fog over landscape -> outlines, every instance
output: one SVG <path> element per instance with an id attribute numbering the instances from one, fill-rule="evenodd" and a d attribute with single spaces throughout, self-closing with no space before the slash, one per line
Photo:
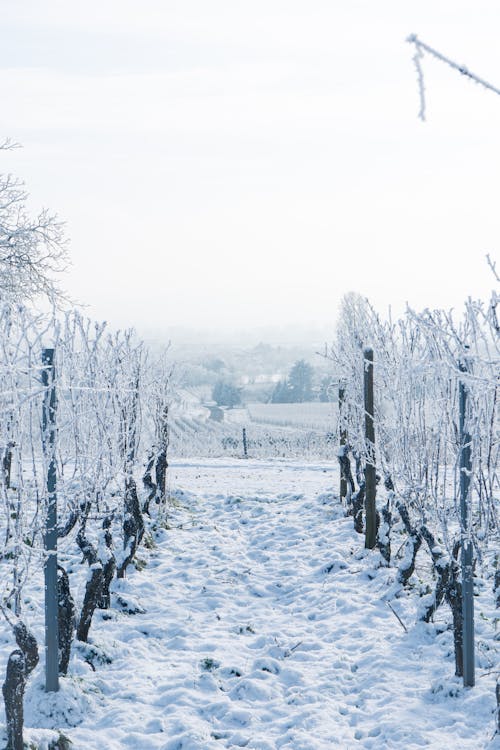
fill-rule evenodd
<path id="1" fill-rule="evenodd" d="M 407 301 L 414 307 L 459 307 L 467 296 L 484 297 L 491 289 L 491 277 L 483 256 L 498 253 L 497 183 L 499 107 L 495 97 L 427 55 L 423 63 L 427 96 L 427 122 L 418 120 L 419 98 L 412 48 L 404 41 L 411 32 L 498 86 L 500 77 L 496 48 L 496 7 L 484 0 L 471 7 L 466 2 L 338 2 L 293 0 L 146 2 L 89 0 L 84 9 L 60 0 L 3 3 L 0 90 L 4 101 L 3 130 L 25 148 L 4 155 L 4 166 L 27 181 L 33 206 L 48 206 L 66 222 L 72 263 L 66 283 L 72 296 L 88 306 L 91 315 L 115 325 L 165 333 L 172 326 L 231 333 L 263 326 L 310 325 L 333 328 L 342 294 L 352 290 L 367 296 L 381 313 L 403 311 Z"/>

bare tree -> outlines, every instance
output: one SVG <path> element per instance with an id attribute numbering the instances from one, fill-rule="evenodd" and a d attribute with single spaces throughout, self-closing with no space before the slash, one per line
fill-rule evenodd
<path id="1" fill-rule="evenodd" d="M 67 248 L 63 231 L 63 226 L 56 216 L 44 209 L 37 216 L 31 217 L 26 208 L 27 194 L 23 182 L 9 174 L 0 173 L 0 297 L 5 301 L 32 300 L 39 297 L 48 298 L 52 304 L 59 303 L 65 299 L 57 280 L 58 275 L 66 269 L 68 264 Z M 0 151 L 10 150 L 18 145 L 7 140 L 0 143 Z"/>

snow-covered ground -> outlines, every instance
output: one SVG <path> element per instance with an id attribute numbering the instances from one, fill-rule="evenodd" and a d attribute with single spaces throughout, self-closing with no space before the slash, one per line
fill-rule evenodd
<path id="1" fill-rule="evenodd" d="M 366 551 L 335 497 L 339 476 L 335 465 L 280 461 L 208 460 L 178 460 L 170 466 L 170 485 L 174 500 L 167 528 L 159 531 L 154 548 L 139 553 L 146 565 L 131 570 L 126 580 L 115 587 L 115 593 L 142 611 L 127 615 L 116 608 L 95 618 L 91 631 L 94 654 L 87 653 L 88 663 L 77 649 L 58 696 L 43 693 L 41 666 L 28 686 L 26 704 L 27 740 L 40 741 L 45 734 L 39 727 L 59 727 L 72 739 L 74 750 L 212 750 L 243 747 L 258 750 L 395 749 L 438 748 L 500 748 L 495 732 L 495 655 L 480 643 L 492 643 L 494 609 L 490 592 L 480 591 L 477 600 L 478 676 L 476 688 L 464 689 L 454 674 L 452 632 L 446 628 L 448 613 L 443 611 L 434 625 L 416 622 L 417 596 L 404 594 L 386 601 L 396 571 L 381 566 L 379 553 Z"/>
<path id="2" fill-rule="evenodd" d="M 256 423 L 295 427 L 326 431 L 332 431 L 337 423 L 337 404 L 330 402 L 306 402 L 304 403 L 249 403 L 246 409 L 251 420 Z"/>

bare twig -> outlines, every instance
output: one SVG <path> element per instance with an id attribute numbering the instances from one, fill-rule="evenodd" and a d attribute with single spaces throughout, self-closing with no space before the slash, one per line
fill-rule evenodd
<path id="1" fill-rule="evenodd" d="M 400 617 L 397 613 L 392 606 L 389 601 L 386 601 L 386 603 L 401 625 L 406 633 L 408 633 L 408 630 L 406 626 Z"/>
<path id="2" fill-rule="evenodd" d="M 497 271 L 496 270 L 496 264 L 491 258 L 489 254 L 487 254 L 486 257 L 489 266 L 494 275 L 496 280 L 500 283 L 500 277 Z"/>
<path id="3" fill-rule="evenodd" d="M 469 78 L 486 89 L 500 95 L 500 89 L 489 83 L 470 71 L 465 65 L 457 63 L 423 42 L 419 39 L 416 34 L 412 34 L 407 37 L 407 42 L 415 45 L 415 54 L 413 58 L 417 73 L 419 89 L 420 103 L 419 118 L 425 122 L 425 108 L 426 110 L 424 79 L 421 63 L 424 55 L 424 51 L 428 53 L 456 70 L 461 74 Z"/>

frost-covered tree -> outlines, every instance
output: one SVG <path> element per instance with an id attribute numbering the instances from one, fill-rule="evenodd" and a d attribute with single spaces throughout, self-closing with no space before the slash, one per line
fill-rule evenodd
<path id="1" fill-rule="evenodd" d="M 298 360 L 292 367 L 287 379 L 283 381 L 279 381 L 274 388 L 271 398 L 271 403 L 299 403 L 312 400 L 313 396 L 312 382 L 313 376 L 313 369 L 311 365 L 304 360 Z"/>
<path id="2" fill-rule="evenodd" d="M 26 207 L 28 195 L 22 182 L 10 174 L 0 173 L 0 296 L 3 301 L 16 300 L 32 300 L 39 297 L 48 298 L 52 303 L 56 303 L 64 297 L 57 280 L 58 275 L 67 267 L 68 260 L 62 225 L 53 214 L 44 209 L 35 216 L 31 216 Z M 7 140 L 0 144 L 0 152 L 12 149 L 16 145 Z"/>
<path id="3" fill-rule="evenodd" d="M 212 395 L 213 400 L 220 406 L 227 406 L 231 408 L 241 403 L 241 397 L 240 390 L 235 386 L 224 381 L 218 381 L 213 388 Z"/>
<path id="4" fill-rule="evenodd" d="M 271 398 L 271 403 L 289 403 L 291 399 L 290 389 L 289 389 L 287 380 L 280 380 L 275 386 L 272 393 Z"/>
<path id="5" fill-rule="evenodd" d="M 312 387 L 313 369 L 311 365 L 304 360 L 298 360 L 292 367 L 289 374 L 288 381 L 289 388 L 291 392 L 291 401 L 295 403 L 309 401 L 312 399 L 313 394 Z"/>

